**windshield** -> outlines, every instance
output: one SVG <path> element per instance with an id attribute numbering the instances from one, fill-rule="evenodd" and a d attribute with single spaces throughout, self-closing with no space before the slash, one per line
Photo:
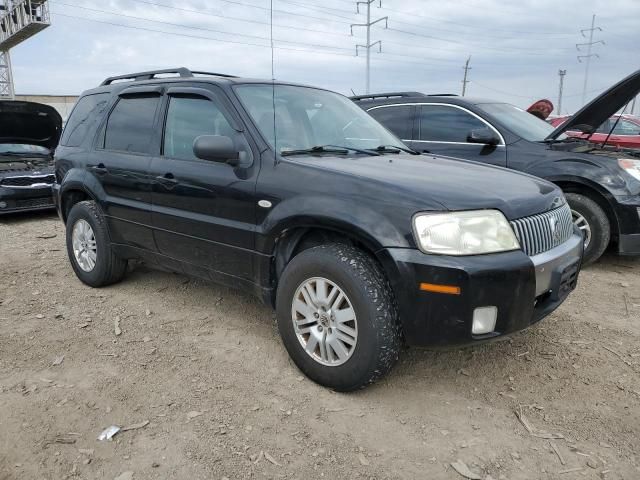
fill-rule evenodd
<path id="1" fill-rule="evenodd" d="M 241 101 L 266 140 L 279 153 L 297 150 L 304 150 L 319 146 L 345 147 L 359 149 L 374 149 L 382 145 L 389 147 L 407 148 L 401 141 L 346 97 L 329 91 L 305 87 L 281 85 L 257 84 L 236 86 L 236 91 Z"/>
<path id="2" fill-rule="evenodd" d="M 27 144 L 0 144 L 0 155 L 10 153 L 30 155 L 45 155 L 49 153 L 48 149 L 40 146 Z"/>
<path id="3" fill-rule="evenodd" d="M 478 106 L 502 123 L 505 127 L 526 140 L 534 142 L 542 142 L 556 129 L 543 120 L 519 108 L 509 104 L 499 103 L 493 104 L 482 104 Z M 567 136 L 563 134 L 557 138 L 563 140 Z"/>

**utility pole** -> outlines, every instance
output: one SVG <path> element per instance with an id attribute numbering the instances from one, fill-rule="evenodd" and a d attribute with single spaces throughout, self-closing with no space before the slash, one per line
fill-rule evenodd
<path id="1" fill-rule="evenodd" d="M 593 35 L 596 30 L 601 31 L 603 30 L 599 27 L 595 27 L 595 20 L 596 16 L 595 13 L 592 17 L 591 28 L 581 30 L 582 36 L 586 38 L 585 32 L 589 32 L 588 42 L 575 45 L 578 51 L 582 51 L 580 47 L 587 47 L 587 51 L 586 55 L 578 55 L 578 60 L 581 64 L 583 59 L 585 59 L 585 72 L 582 97 L 582 105 L 584 105 L 586 101 L 586 94 L 588 82 L 589 70 L 591 58 L 594 57 L 599 58 L 599 54 L 592 54 L 592 46 L 599 43 L 604 45 L 606 43 L 603 40 L 593 41 Z"/>
<path id="2" fill-rule="evenodd" d="M 467 83 L 471 81 L 467 80 L 468 76 L 468 71 L 472 68 L 469 65 L 471 57 L 470 55 L 467 59 L 463 68 L 464 70 L 464 76 L 462 82 L 462 94 L 463 98 L 465 96 Z"/>
<path id="3" fill-rule="evenodd" d="M 366 27 L 366 45 L 356 45 L 356 56 L 359 56 L 359 48 L 364 48 L 366 51 L 366 94 L 370 94 L 370 56 L 371 48 L 378 44 L 379 50 L 381 53 L 382 44 L 380 40 L 371 43 L 371 27 L 378 22 L 385 21 L 385 28 L 388 28 L 388 16 L 378 18 L 377 20 L 371 21 L 371 4 L 377 0 L 356 1 L 357 13 L 360 13 L 360 5 L 366 5 L 366 23 L 356 24 L 350 25 L 351 34 L 353 37 L 353 27 Z M 379 9 L 382 5 L 382 0 L 379 0 Z"/>
<path id="4" fill-rule="evenodd" d="M 559 85 L 558 106 L 558 115 L 562 115 L 562 105 L 563 89 L 564 77 L 566 74 L 566 70 L 559 69 L 558 73 L 559 77 Z"/>
<path id="5" fill-rule="evenodd" d="M 631 106 L 630 114 L 633 115 L 634 115 L 636 102 L 637 98 L 637 95 L 633 100 Z"/>

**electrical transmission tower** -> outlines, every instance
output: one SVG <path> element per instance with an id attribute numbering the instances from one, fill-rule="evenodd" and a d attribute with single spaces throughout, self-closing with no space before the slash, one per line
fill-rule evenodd
<path id="1" fill-rule="evenodd" d="M 586 94 L 588 82 L 589 70 L 591 58 L 594 57 L 599 58 L 599 54 L 593 54 L 592 49 L 593 45 L 600 44 L 604 45 L 606 43 L 601 40 L 594 41 L 593 36 L 595 31 L 603 31 L 600 27 L 595 27 L 595 20 L 596 16 L 595 13 L 592 17 L 591 28 L 581 30 L 582 36 L 586 38 L 585 32 L 589 32 L 588 37 L 589 41 L 585 43 L 576 44 L 577 51 L 582 51 L 580 47 L 586 47 L 587 49 L 586 55 L 580 55 L 577 57 L 579 62 L 585 61 L 585 72 L 582 97 L 582 105 L 584 105 L 586 101 Z"/>
<path id="2" fill-rule="evenodd" d="M 558 115 L 562 115 L 562 106 L 563 88 L 564 78 L 566 74 L 567 71 L 565 70 L 560 69 L 558 72 L 559 78 L 559 84 L 558 105 Z"/>
<path id="3" fill-rule="evenodd" d="M 467 84 L 471 81 L 467 80 L 468 76 L 468 71 L 472 69 L 469 65 L 471 57 L 470 55 L 467 59 L 463 68 L 464 70 L 464 76 L 462 82 L 462 96 L 464 97 L 466 92 L 466 88 Z"/>
<path id="4" fill-rule="evenodd" d="M 382 44 L 380 40 L 372 43 L 371 40 L 371 26 L 384 20 L 386 29 L 388 26 L 388 16 L 382 17 L 372 21 L 371 18 L 371 4 L 377 0 L 365 0 L 356 2 L 357 13 L 360 13 L 360 5 L 366 5 L 366 23 L 354 24 L 350 25 L 351 34 L 353 37 L 353 27 L 366 27 L 366 45 L 356 45 L 356 55 L 359 55 L 359 48 L 362 48 L 366 50 L 366 94 L 370 94 L 370 58 L 371 48 L 378 45 L 380 53 L 382 50 Z M 379 0 L 379 9 L 382 5 L 382 0 Z"/>
<path id="5" fill-rule="evenodd" d="M 15 46 L 39 32 L 50 25 L 48 0 L 0 0 L 0 98 L 14 99 L 15 93 L 9 50 Z"/>

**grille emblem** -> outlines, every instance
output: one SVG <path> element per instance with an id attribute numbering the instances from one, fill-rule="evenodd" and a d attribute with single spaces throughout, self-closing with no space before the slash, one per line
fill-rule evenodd
<path id="1" fill-rule="evenodd" d="M 561 232 L 560 231 L 557 227 L 557 219 L 554 217 L 550 217 L 549 220 L 552 238 L 553 238 L 554 242 L 558 242 L 560 240 L 560 236 Z"/>

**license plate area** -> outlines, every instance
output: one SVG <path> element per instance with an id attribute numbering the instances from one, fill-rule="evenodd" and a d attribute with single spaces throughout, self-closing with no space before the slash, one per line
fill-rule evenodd
<path id="1" fill-rule="evenodd" d="M 569 265 L 558 269 L 553 273 L 551 297 L 554 300 L 561 300 L 568 296 L 576 287 L 580 269 L 580 261 L 577 261 Z"/>

